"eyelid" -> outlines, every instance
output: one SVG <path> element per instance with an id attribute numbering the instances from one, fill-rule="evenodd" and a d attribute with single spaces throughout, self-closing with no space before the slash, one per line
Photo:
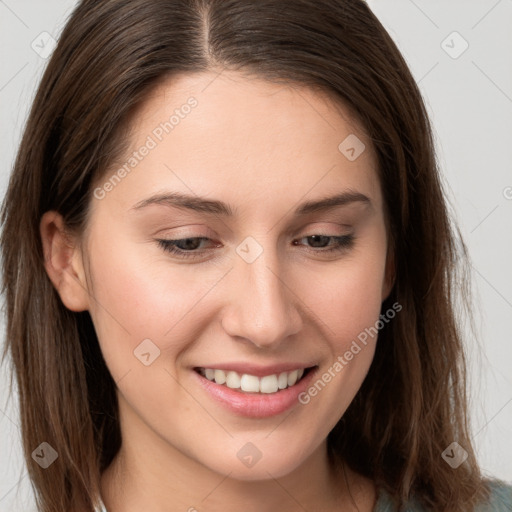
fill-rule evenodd
<path id="1" fill-rule="evenodd" d="M 335 243 L 329 245 L 325 248 L 306 247 L 306 252 L 316 256 L 324 257 L 337 254 L 341 254 L 351 249 L 354 245 L 356 238 L 354 233 L 342 235 L 337 235 L 317 233 L 312 233 L 293 239 L 293 245 L 296 246 L 296 242 L 306 238 L 310 238 L 316 236 L 324 237 L 335 241 Z M 207 237 L 184 237 L 186 238 L 168 239 L 156 239 L 157 243 L 164 251 L 174 255 L 174 258 L 184 260 L 189 259 L 191 260 L 203 258 L 211 249 L 195 250 L 180 249 L 175 242 L 180 242 L 186 240 L 213 241 Z M 217 243 L 214 248 L 222 247 Z"/>
<path id="2" fill-rule="evenodd" d="M 182 226 L 170 227 L 156 231 L 153 236 L 167 237 L 170 239 L 180 239 L 202 237 L 207 237 L 211 238 L 217 236 L 211 229 L 202 224 L 194 225 L 196 224 L 187 224 Z M 199 229 L 197 233 L 191 232 L 195 229 Z"/>
<path id="3" fill-rule="evenodd" d="M 354 228 L 354 223 L 344 223 L 338 220 L 332 220 L 330 221 L 321 221 L 302 223 L 300 227 L 292 227 L 286 231 L 285 235 L 293 237 L 304 236 L 303 233 L 310 234 L 326 234 L 332 236 L 340 235 L 345 232 Z M 337 231 L 343 231 L 340 233 Z"/>
<path id="4" fill-rule="evenodd" d="M 353 229 L 354 225 L 336 222 L 318 222 L 307 223 L 307 227 L 303 227 L 299 229 L 289 229 L 285 234 L 286 237 L 297 238 L 301 238 L 314 235 L 319 235 L 335 237 L 349 234 Z M 168 229 L 158 231 L 155 235 L 159 235 L 159 238 L 163 238 L 175 241 L 194 238 L 206 238 L 214 240 L 219 236 L 204 225 L 200 225 L 201 229 L 198 233 L 189 232 L 195 225 L 187 225 L 173 228 L 171 233 Z M 342 228 L 345 231 L 338 233 L 336 229 Z M 324 227 L 314 227 L 319 224 L 324 225 Z M 333 229 L 333 223 L 336 227 Z M 330 227 L 325 226 L 330 224 Z"/>
<path id="5" fill-rule="evenodd" d="M 322 229 L 320 228 L 310 228 L 308 229 L 304 229 L 293 232 L 289 232 L 287 235 L 294 239 L 299 239 L 316 235 L 336 238 L 342 236 L 350 235 L 352 232 L 336 233 L 331 229 L 327 228 Z M 186 232 L 182 233 L 171 233 L 164 234 L 158 239 L 162 240 L 175 241 L 190 239 L 207 239 L 213 242 L 216 242 L 215 237 L 217 236 L 212 233 L 194 233 Z M 345 224 L 338 224 L 338 226 L 342 226 L 347 229 L 351 229 L 352 226 Z M 317 222 L 316 224 L 322 224 L 324 223 Z"/>

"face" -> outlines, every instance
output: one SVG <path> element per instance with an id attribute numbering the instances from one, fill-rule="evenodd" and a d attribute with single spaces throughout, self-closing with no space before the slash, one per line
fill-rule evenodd
<path id="1" fill-rule="evenodd" d="M 348 110 L 318 92 L 296 86 L 283 86 L 227 71 L 218 76 L 206 73 L 175 77 L 159 86 L 137 111 L 130 131 L 131 150 L 97 183 L 83 244 L 88 306 L 105 360 L 118 388 L 122 431 L 125 445 L 155 456 L 155 464 L 167 456 L 243 480 L 284 476 L 325 451 L 325 438 L 346 410 L 364 380 L 374 354 L 376 337 L 357 338 L 378 321 L 382 301 L 390 290 L 386 274 L 387 239 L 382 199 L 372 145 Z"/>

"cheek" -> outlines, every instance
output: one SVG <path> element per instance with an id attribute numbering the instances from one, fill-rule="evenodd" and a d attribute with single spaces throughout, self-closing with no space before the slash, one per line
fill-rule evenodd
<path id="1" fill-rule="evenodd" d="M 332 329 L 343 341 L 342 345 L 355 338 L 363 331 L 377 320 L 381 309 L 381 293 L 382 289 L 381 274 L 372 272 L 367 268 L 356 268 L 339 284 L 337 289 L 331 290 L 333 297 L 329 311 L 332 322 Z"/>
<path id="2" fill-rule="evenodd" d="M 375 328 L 378 322 L 381 309 L 381 301 L 383 266 L 377 261 L 361 261 L 357 264 L 347 265 L 338 271 L 336 278 L 326 279 L 320 291 L 313 298 L 315 316 L 322 320 L 321 324 L 328 351 L 321 367 L 307 389 L 299 398 L 299 402 L 307 409 L 314 412 L 310 419 L 305 420 L 317 438 L 324 438 L 344 414 L 361 386 L 373 360 L 378 332 Z"/>
<path id="3" fill-rule="evenodd" d="M 145 342 L 152 351 L 175 360 L 183 348 L 184 340 L 190 339 L 192 330 L 189 319 L 189 314 L 197 314 L 201 299 L 216 282 L 212 279 L 197 279 L 197 272 L 185 271 L 181 267 L 165 264 L 165 255 L 155 263 L 153 250 L 150 251 L 147 245 L 137 245 L 126 243 L 121 239 L 102 245 L 98 239 L 91 246 L 90 268 L 94 299 L 91 314 L 105 359 L 114 378 L 121 376 L 134 366 L 138 368 L 140 364 L 135 353 L 143 341 L 150 339 L 151 343 Z M 165 358 L 155 359 L 156 366 Z M 147 253 L 153 254 L 153 260 L 148 259 Z M 101 250 L 106 246 L 110 250 Z"/>
<path id="4" fill-rule="evenodd" d="M 373 238 L 382 242 L 366 246 L 361 246 L 348 257 L 333 266 L 331 271 L 317 275 L 315 280 L 310 274 L 303 284 L 303 295 L 307 290 L 308 303 L 319 321 L 328 350 L 328 354 L 315 380 L 302 398 L 302 404 L 316 408 L 317 418 L 322 418 L 323 434 L 327 433 L 343 414 L 360 387 L 373 360 L 378 332 L 379 317 L 381 312 L 382 292 L 385 270 L 385 238 Z"/>
<path id="5" fill-rule="evenodd" d="M 314 311 L 316 317 L 322 320 L 326 338 L 330 340 L 331 348 L 339 352 L 346 350 L 346 346 L 367 328 L 374 325 L 378 320 L 381 310 L 383 285 L 385 270 L 385 252 L 382 245 L 378 247 L 358 250 L 345 259 L 333 265 L 331 269 L 315 276 L 309 275 L 307 279 L 303 281 L 302 296 L 308 298 L 307 303 Z"/>

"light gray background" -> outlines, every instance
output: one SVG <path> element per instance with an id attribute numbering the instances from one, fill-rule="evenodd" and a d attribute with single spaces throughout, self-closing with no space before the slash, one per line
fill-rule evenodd
<path id="1" fill-rule="evenodd" d="M 368 2 L 400 48 L 420 86 L 432 117 L 437 138 L 439 157 L 454 215 L 461 228 L 471 254 L 475 295 L 475 320 L 477 327 L 477 339 L 468 332 L 467 343 L 471 358 L 473 438 L 484 473 L 512 481 L 512 336 L 512 170 L 512 0 L 374 0 Z M 44 31 L 57 38 L 76 1 L 0 0 L 0 96 L 1 114 L 0 137 L 0 188 L 3 196 L 26 115 L 46 61 L 30 46 Z M 21 458 L 19 423 L 15 400 L 7 400 L 7 368 L 2 366 L 0 378 L 0 512 L 35 511 L 29 480 Z M 470 46 L 459 56 L 466 44 Z"/>

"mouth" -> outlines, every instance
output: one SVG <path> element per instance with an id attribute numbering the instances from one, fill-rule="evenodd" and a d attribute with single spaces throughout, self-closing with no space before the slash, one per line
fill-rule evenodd
<path id="1" fill-rule="evenodd" d="M 213 404 L 220 405 L 231 413 L 248 418 L 264 418 L 279 415 L 300 404 L 298 396 L 308 388 L 319 367 L 317 365 L 306 367 L 269 368 L 265 370 L 255 368 L 247 369 L 248 373 L 243 372 L 245 368 L 217 368 L 195 367 L 192 372 L 203 391 Z"/>
<path id="2" fill-rule="evenodd" d="M 195 371 L 210 381 L 237 391 L 244 393 L 273 394 L 293 386 L 299 382 L 315 367 L 302 368 L 266 375 L 260 377 L 247 373 L 242 373 L 232 370 L 228 370 L 197 367 Z"/>

